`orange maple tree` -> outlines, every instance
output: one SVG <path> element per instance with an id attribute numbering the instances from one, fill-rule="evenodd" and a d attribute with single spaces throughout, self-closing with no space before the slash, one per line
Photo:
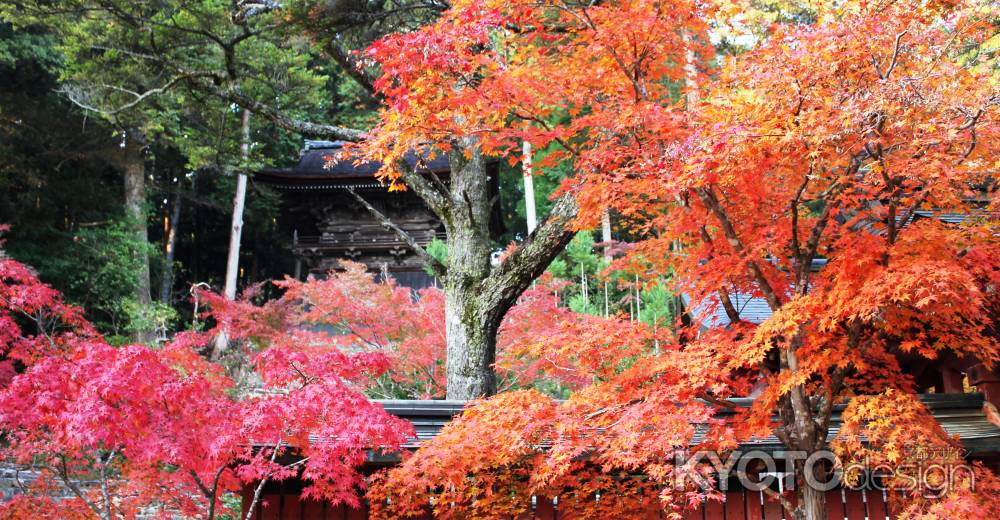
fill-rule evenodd
<path id="1" fill-rule="evenodd" d="M 995 6 L 973 1 L 848 1 L 815 6 L 815 21 L 770 26 L 769 35 L 744 54 L 720 57 L 717 71 L 699 68 L 712 57 L 706 20 L 731 16 L 732 2 L 712 11 L 701 4 L 636 0 L 611 4 L 547 2 L 456 2 L 439 22 L 375 46 L 371 53 L 387 73 L 382 80 L 389 106 L 369 149 L 390 165 L 393 151 L 446 140 L 445 135 L 479 135 L 487 152 L 510 155 L 522 140 L 563 149 L 549 160 L 571 161 L 576 173 L 562 187 L 577 196 L 580 228 L 591 227 L 609 207 L 644 237 L 619 264 L 675 276 L 677 290 L 687 296 L 692 326 L 680 327 L 673 343 L 643 349 L 560 404 L 532 390 L 509 393 L 477 404 L 406 462 L 377 481 L 371 496 L 380 515 L 416 514 L 430 504 L 443 517 L 493 516 L 527 511 L 532 496 L 560 495 L 560 510 L 585 516 L 636 510 L 657 502 L 674 515 L 690 504 L 718 497 L 718 491 L 689 485 L 688 472 L 705 469 L 676 466 L 673 455 L 698 439 L 702 449 L 731 450 L 744 441 L 774 435 L 789 449 L 811 454 L 825 449 L 834 406 L 846 402 L 844 438 L 835 445 L 846 456 L 864 432 L 867 445 L 895 461 L 907 456 L 893 432 L 911 431 L 905 442 L 954 445 L 917 401 L 907 362 L 945 357 L 992 366 L 998 359 L 998 287 L 1000 268 L 994 177 L 1000 133 L 997 75 L 972 50 L 994 35 Z M 947 518 L 950 509 L 983 519 L 997 514 L 996 497 L 964 481 L 931 500 L 900 493 L 894 499 L 903 518 Z M 773 495 L 793 518 L 826 518 L 823 493 L 805 485 L 805 466 L 797 460 L 795 494 Z M 749 297 L 766 304 L 772 315 L 760 324 L 746 319 L 740 305 Z M 566 337 L 581 357 L 599 354 L 602 346 Z M 979 484 L 992 490 L 997 478 L 978 467 Z M 755 395 L 752 406 L 734 408 L 733 397 Z M 958 224 L 939 217 L 946 214 L 967 215 Z"/>

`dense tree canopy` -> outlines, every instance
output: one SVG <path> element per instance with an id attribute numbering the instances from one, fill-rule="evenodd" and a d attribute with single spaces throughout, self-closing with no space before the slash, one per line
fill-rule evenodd
<path id="1" fill-rule="evenodd" d="M 683 475 L 669 455 L 692 441 L 695 423 L 712 424 L 708 444 L 726 450 L 738 442 L 774 433 L 788 448 L 811 454 L 826 447 L 831 407 L 854 395 L 846 415 L 864 422 L 876 415 L 895 429 L 930 419 L 914 400 L 903 359 L 950 355 L 991 365 L 997 360 L 995 185 L 998 95 L 995 67 L 975 50 L 995 36 L 995 9 L 977 2 L 862 2 L 817 8 L 815 23 L 781 23 L 749 53 L 725 58 L 709 79 L 662 64 L 703 51 L 704 25 L 671 31 L 673 15 L 698 18 L 695 11 L 641 1 L 574 9 L 564 5 L 460 3 L 440 22 L 390 48 L 389 57 L 404 54 L 391 91 L 399 100 L 382 124 L 429 132 L 455 123 L 483 132 L 486 145 L 510 147 L 512 138 L 563 140 L 576 159 L 580 227 L 592 225 L 609 204 L 647 232 L 621 262 L 675 275 L 677 290 L 689 296 L 694 322 L 708 330 L 679 331 L 676 341 L 609 379 L 580 390 L 561 406 L 537 393 L 510 394 L 480 405 L 386 479 L 375 496 L 389 498 L 387 512 L 401 515 L 433 495 L 440 514 L 492 515 L 526 510 L 528 497 L 570 487 L 587 499 L 560 505 L 582 513 L 594 506 L 593 494 L 619 497 L 617 508 L 634 507 L 656 495 L 676 508 L 690 500 L 669 491 Z M 805 486 L 801 460 L 796 467 L 798 500 L 781 502 L 796 519 L 825 516 L 822 493 Z M 774 315 L 759 325 L 745 320 L 734 302 L 736 294 L 764 300 Z M 986 518 L 996 505 L 961 485 L 946 498 Z M 577 111 L 568 125 L 550 127 L 531 111 L 536 96 L 549 96 L 542 109 Z M 720 423 L 710 417 L 729 397 L 757 394 L 753 406 Z M 428 85 L 455 83 L 442 70 L 467 79 L 470 96 L 428 95 Z M 888 431 L 871 429 L 868 440 L 892 459 L 901 456 Z M 485 453 L 461 448 L 470 439 L 494 435 L 504 449 Z M 943 507 L 906 496 L 913 518 Z M 500 123 L 506 116 L 539 124 L 506 134 Z M 934 213 L 973 213 L 961 226 L 934 219 Z M 502 39 L 524 36 L 538 46 L 512 49 Z M 427 130 L 419 123 L 445 110 L 456 111 Z M 641 473 L 649 479 L 606 480 L 614 472 Z M 950 442 L 929 427 L 919 435 L 926 442 Z M 727 323 L 702 322 L 721 308 Z M 681 83 L 685 98 L 671 94 Z M 589 34 L 581 45 L 571 38 Z"/>
<path id="2" fill-rule="evenodd" d="M 22 1 L 0 7 L 0 117 L 0 213 L 15 226 L 0 266 L 0 458 L 39 475 L 23 495 L 0 505 L 0 513 L 20 518 L 131 518 L 148 511 L 208 518 L 232 513 L 232 492 L 245 484 L 257 500 L 268 482 L 302 477 L 309 498 L 354 504 L 364 496 L 379 517 L 419 516 L 430 506 L 443 518 L 516 516 L 531 509 L 531 496 L 560 496 L 560 510 L 584 518 L 635 516 L 658 508 L 671 517 L 721 495 L 717 485 L 699 486 L 693 475 L 715 478 L 709 465 L 674 463 L 694 445 L 726 455 L 745 442 L 774 435 L 786 449 L 811 455 L 831 448 L 846 462 L 900 464 L 913 444 L 937 449 L 937 464 L 959 464 L 958 445 L 919 402 L 912 365 L 940 363 L 993 369 L 1000 356 L 1000 253 L 996 180 L 1000 153 L 999 8 L 984 0 L 794 1 L 309 1 L 271 2 L 74 0 L 66 2 Z M 383 164 L 377 175 L 392 191 L 411 189 L 443 224 L 448 238 L 425 248 L 396 230 L 441 284 L 415 294 L 348 261 L 322 279 L 295 280 L 274 233 L 277 196 L 251 184 L 240 298 L 221 293 L 225 247 L 237 174 L 292 156 L 301 136 L 356 140 L 347 150 Z M 370 398 L 481 398 L 399 466 L 369 478 L 359 470 L 371 450 L 397 452 L 414 430 L 372 402 Z M 498 243 L 490 231 L 489 163 L 501 161 L 502 197 L 512 194 L 526 142 L 532 150 L 548 217 L 530 234 L 518 228 Z M 899 491 L 891 496 L 902 518 L 996 517 L 1000 479 L 980 465 L 937 497 Z M 826 519 L 823 494 L 805 483 L 836 468 L 792 462 L 794 491 L 764 491 L 796 519 Z M 404 159 L 412 152 L 450 159 L 450 179 L 419 172 Z M 591 230 L 613 215 L 617 241 L 597 256 Z M 827 436 L 835 407 L 843 422 L 835 440 Z M 217 337 L 224 337 L 235 355 L 219 360 Z M 767 310 L 764 316 L 747 313 L 748 300 Z M 159 280 L 161 306 L 147 300 Z"/>

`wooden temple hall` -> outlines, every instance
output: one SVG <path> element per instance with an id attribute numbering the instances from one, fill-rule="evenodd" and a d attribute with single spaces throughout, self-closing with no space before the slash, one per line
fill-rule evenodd
<path id="1" fill-rule="evenodd" d="M 435 279 L 425 272 L 418 257 L 392 230 L 388 229 L 347 190 L 352 189 L 382 214 L 413 237 L 419 245 L 425 246 L 435 239 L 445 240 L 445 227 L 417 196 L 409 191 L 389 191 L 375 176 L 381 165 L 375 162 L 357 163 L 345 149 L 345 143 L 337 141 L 307 141 L 297 163 L 291 167 L 266 169 L 255 173 L 255 180 L 277 190 L 282 196 L 282 207 L 278 224 L 279 231 L 292 237 L 292 251 L 296 261 L 296 278 L 303 278 L 309 274 L 320 276 L 338 267 L 341 259 L 365 264 L 373 272 L 393 277 L 398 284 L 415 289 L 434 285 Z M 444 155 L 428 158 L 412 153 L 405 158 L 409 164 L 425 176 L 435 176 L 447 185 L 449 181 L 449 163 Z M 497 195 L 490 228 L 497 237 L 503 230 Z M 499 193 L 498 163 L 491 163 L 489 167 L 494 195 Z"/>

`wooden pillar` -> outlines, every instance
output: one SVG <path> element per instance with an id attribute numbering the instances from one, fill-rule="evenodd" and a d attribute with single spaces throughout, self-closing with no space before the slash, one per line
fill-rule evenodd
<path id="1" fill-rule="evenodd" d="M 943 386 L 943 391 L 946 393 L 964 393 L 964 387 L 963 383 L 964 379 L 964 375 L 959 371 L 950 367 L 946 367 L 941 370 L 941 374 Z"/>
<path id="2" fill-rule="evenodd" d="M 969 379 L 969 384 L 976 387 L 978 391 L 984 394 L 985 400 L 995 406 L 1000 407 L 1000 375 L 996 369 L 992 370 L 988 370 L 983 364 L 978 364 L 971 367 L 968 373 Z"/>

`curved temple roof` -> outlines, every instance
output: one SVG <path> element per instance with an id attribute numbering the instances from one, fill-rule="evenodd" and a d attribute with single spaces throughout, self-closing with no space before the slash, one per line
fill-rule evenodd
<path id="1" fill-rule="evenodd" d="M 341 141 L 306 141 L 305 147 L 300 154 L 299 161 L 295 166 L 283 168 L 265 168 L 255 175 L 260 180 L 277 184 L 292 182 L 303 182 L 310 183 L 317 180 L 358 179 L 372 178 L 381 167 L 380 162 L 356 162 L 349 151 L 345 149 L 348 143 Z M 410 166 L 422 172 L 446 173 L 450 170 L 447 158 L 444 154 L 438 154 L 432 158 L 427 155 L 411 151 L 407 153 L 405 159 Z"/>

